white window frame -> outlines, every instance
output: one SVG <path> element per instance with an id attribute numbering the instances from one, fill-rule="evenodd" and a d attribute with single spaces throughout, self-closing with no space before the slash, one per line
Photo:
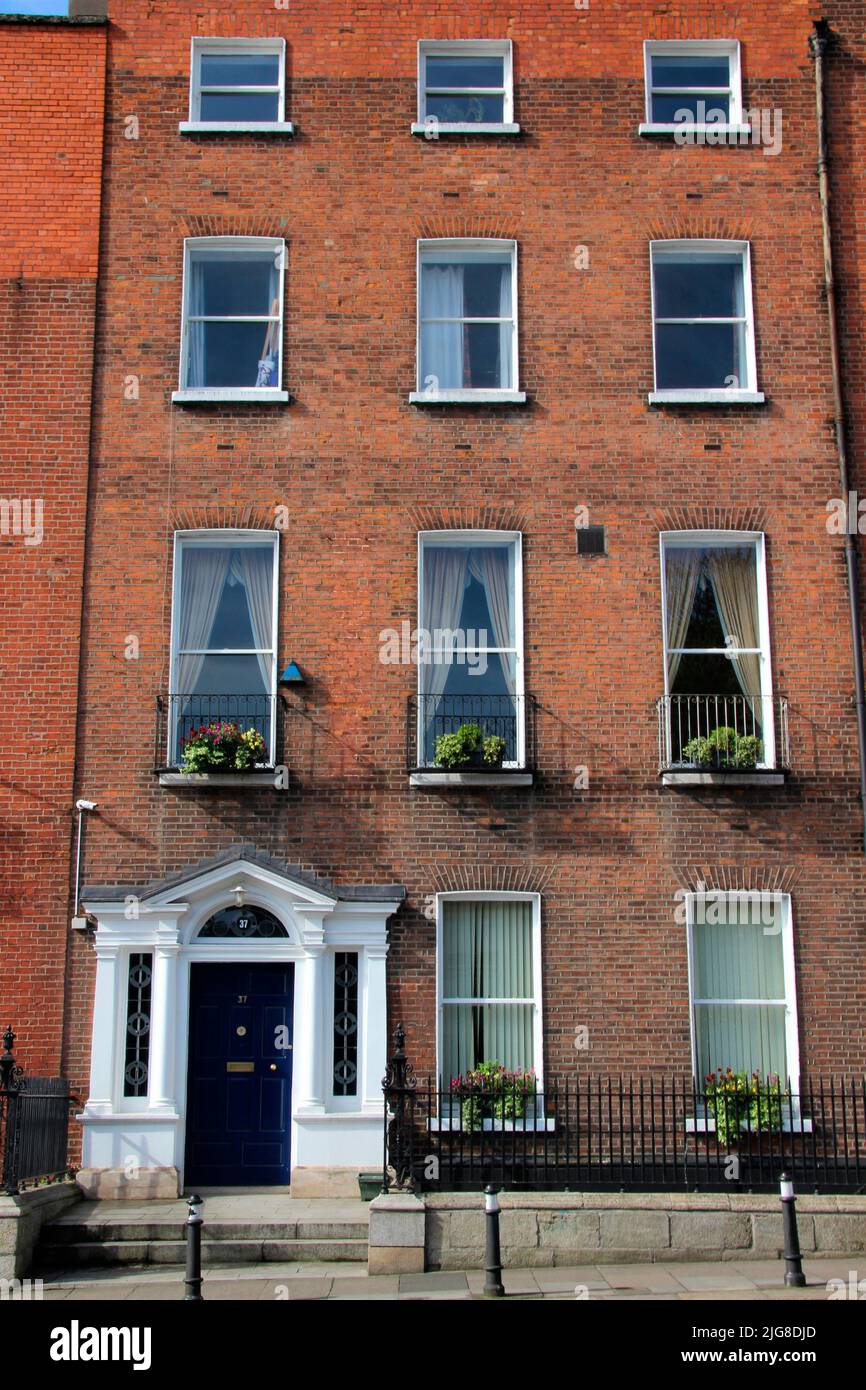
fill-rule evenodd
<path id="1" fill-rule="evenodd" d="M 512 41 L 487 39 L 435 40 L 418 40 L 417 59 L 417 120 L 411 128 L 413 134 L 427 136 L 432 142 L 441 134 L 498 134 L 515 135 L 520 133 L 520 126 L 513 120 L 513 58 Z M 426 101 L 428 86 L 426 80 L 426 62 L 429 57 L 476 56 L 503 57 L 503 88 L 465 88 L 443 89 L 466 95 L 486 95 L 503 94 L 503 120 L 499 122 L 442 122 L 435 115 L 427 116 Z"/>
<path id="2" fill-rule="evenodd" d="M 759 653 L 762 695 L 763 761 L 757 765 L 762 769 L 774 769 L 777 764 L 768 595 L 765 533 L 757 531 L 714 530 L 670 531 L 660 533 L 661 602 L 664 697 L 670 697 L 669 681 L 666 564 L 667 549 L 742 547 L 749 544 L 755 548 L 757 597 L 761 647 Z M 727 656 L 730 649 L 723 647 L 715 649 L 681 649 L 688 651 Z M 668 715 L 665 728 L 667 762 L 671 761 L 670 719 Z M 737 649 L 747 652 L 755 651 L 750 648 Z"/>
<path id="3" fill-rule="evenodd" d="M 731 405 L 764 403 L 765 397 L 757 388 L 754 312 L 750 248 L 748 241 L 707 238 L 664 239 L 649 242 L 654 388 L 648 395 L 649 404 L 684 403 Z M 744 322 L 746 382 L 735 386 L 715 388 L 657 388 L 657 357 L 656 334 L 657 323 L 717 323 Z M 656 253 L 674 251 L 687 255 L 689 251 L 722 255 L 739 254 L 742 260 L 743 278 L 744 313 L 742 317 L 656 319 L 655 261 Z"/>
<path id="4" fill-rule="evenodd" d="M 223 401 L 275 403 L 289 401 L 288 392 L 282 389 L 283 377 L 283 355 L 284 297 L 286 254 L 286 241 L 279 237 L 255 237 L 219 236 L 184 238 L 181 316 L 181 339 L 178 389 L 172 393 L 172 401 L 176 403 Z M 191 279 L 191 266 L 197 249 L 219 249 L 227 252 L 254 249 L 271 251 L 277 268 L 279 316 L 278 337 L 278 381 L 276 386 L 250 387 L 190 387 L 186 385 L 189 345 L 188 297 Z M 270 314 L 229 316 L 215 316 L 221 321 L 254 322 L 259 321 L 264 325 L 271 321 Z"/>
<path id="5" fill-rule="evenodd" d="M 645 121 L 638 126 L 640 135 L 667 135 L 679 132 L 713 132 L 735 137 L 749 136 L 751 128 L 743 119 L 740 42 L 732 39 L 709 39 L 705 40 L 644 40 Z M 702 88 L 652 88 L 652 61 L 653 57 L 712 56 L 727 55 L 729 62 L 729 86 L 724 89 L 717 89 L 718 95 L 729 95 L 729 118 L 727 122 L 657 122 L 653 120 L 652 100 L 653 94 L 688 95 L 700 95 L 712 89 Z"/>
<path id="6" fill-rule="evenodd" d="M 486 901 L 530 902 L 532 906 L 532 954 L 534 991 L 532 999 L 496 999 L 499 1004 L 531 1004 L 533 1011 L 533 1064 L 538 1092 L 543 1095 L 543 1010 L 541 934 L 541 895 L 536 892 L 498 891 L 454 891 L 437 893 L 435 897 L 436 932 L 436 1073 L 443 1094 L 448 1088 L 442 1072 L 442 1054 L 444 1031 L 444 1008 L 446 1004 L 471 1004 L 479 1001 L 460 998 L 445 1000 L 443 996 L 443 969 L 444 905 L 449 902 Z M 516 1121 L 483 1121 L 483 1128 L 518 1129 L 553 1128 L 553 1121 L 544 1121 L 539 1104 L 537 1115 L 527 1115 Z M 461 1118 L 444 1114 L 430 1122 L 431 1129 L 452 1130 L 461 1128 Z M 484 1002 L 492 1002 L 490 996 Z"/>
<path id="7" fill-rule="evenodd" d="M 524 676 L 524 632 L 522 534 L 518 531 L 504 531 L 449 528 L 444 530 L 418 532 L 417 584 L 417 621 L 420 628 L 423 612 L 423 562 L 425 546 L 461 545 L 466 548 L 483 545 L 496 546 L 511 545 L 515 546 L 514 575 L 515 667 L 515 698 L 517 702 L 516 728 L 517 732 L 517 761 L 502 764 L 504 768 L 520 772 L 526 767 L 526 720 Z M 424 736 L 423 701 L 419 698 L 415 735 L 417 754 L 422 749 Z M 417 692 L 420 698 L 424 694 L 423 667 L 419 661 L 417 669 Z M 498 655 L 501 650 L 511 649 L 485 648 L 488 654 Z"/>
<path id="8" fill-rule="evenodd" d="M 691 1066 L 698 1090 L 702 1089 L 703 1078 L 697 1075 L 697 1050 L 695 1016 L 695 1006 L 704 1001 L 695 997 L 696 955 L 694 931 L 696 923 L 696 905 L 699 899 L 709 903 L 723 896 L 726 902 L 742 899 L 754 900 L 756 896 L 779 904 L 781 913 L 781 934 L 785 988 L 785 1000 L 738 1000 L 731 1003 L 785 1004 L 785 1043 L 792 1098 L 796 1095 L 799 1099 L 791 1107 L 796 1129 L 811 1130 L 811 1121 L 801 1118 L 801 1106 L 799 1100 L 800 1073 L 799 1034 L 792 904 L 790 894 L 771 891 L 706 889 L 702 892 L 689 892 L 684 894 L 686 910 Z M 707 1115 L 702 1115 L 687 1123 L 687 1128 L 711 1132 L 715 1130 L 715 1121 Z M 788 1128 L 788 1107 L 783 1106 L 783 1127 Z M 779 1078 L 786 1085 L 788 1078 Z M 736 926 L 727 929 L 737 930 Z"/>
<path id="9" fill-rule="evenodd" d="M 276 748 L 277 688 L 279 585 L 279 544 L 280 534 L 278 530 L 253 530 L 226 528 L 183 530 L 174 532 L 172 599 L 170 638 L 169 694 L 189 692 L 176 692 L 175 684 L 177 669 L 183 558 L 184 549 L 217 546 L 234 547 L 271 544 L 273 549 L 271 681 L 269 689 L 263 693 L 271 699 L 270 738 L 267 767 L 274 767 Z M 170 708 L 167 733 L 166 766 L 172 766 L 175 749 L 175 732 Z M 222 655 L 254 655 L 256 649 L 227 649 L 218 649 Z"/>
<path id="10" fill-rule="evenodd" d="M 179 123 L 179 133 L 186 134 L 233 133 L 255 133 L 294 134 L 295 125 L 285 120 L 285 66 L 286 44 L 283 38 L 245 38 L 219 37 L 211 38 L 196 36 L 191 39 L 189 110 L 188 120 Z M 230 86 L 208 89 L 228 92 L 273 93 L 278 96 L 278 114 L 276 120 L 207 121 L 201 118 L 201 57 L 217 54 L 242 56 L 269 52 L 279 58 L 279 76 L 277 86 Z"/>
<path id="11" fill-rule="evenodd" d="M 410 393 L 409 401 L 416 404 L 432 405 L 455 403 L 512 404 L 525 402 L 527 394 L 519 389 L 517 241 L 509 238 L 424 238 L 416 242 L 416 390 Z M 509 252 L 511 260 L 512 320 L 513 325 L 511 374 L 512 388 L 450 388 L 444 389 L 427 387 L 421 375 L 422 289 L 422 268 L 425 254 L 434 251 L 438 253 L 483 252 L 485 249 L 493 253 Z M 502 322 L 497 318 L 479 320 L 461 318 L 460 322 Z"/>

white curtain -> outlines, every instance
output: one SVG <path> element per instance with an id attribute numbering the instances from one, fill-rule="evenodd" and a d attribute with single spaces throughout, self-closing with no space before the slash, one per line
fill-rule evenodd
<path id="1" fill-rule="evenodd" d="M 735 647 L 760 647 L 755 554 L 752 548 L 720 548 L 709 552 L 708 568 L 725 637 L 732 639 L 731 644 Z M 761 697 L 762 693 L 760 659 L 758 653 L 745 653 L 732 658 L 735 674 L 744 695 L 754 702 L 755 717 L 761 722 L 762 716 Z"/>
<path id="2" fill-rule="evenodd" d="M 513 328 L 511 320 L 513 312 L 512 307 L 512 284 L 511 269 L 510 264 L 501 266 L 500 300 L 499 309 L 500 317 L 509 321 L 500 323 L 499 330 L 499 386 L 504 389 L 509 389 L 512 384 L 512 338 Z"/>
<path id="3" fill-rule="evenodd" d="M 666 547 L 665 552 L 665 568 L 668 658 L 668 689 L 672 691 L 682 658 L 682 652 L 671 650 L 683 646 L 692 614 L 701 570 L 701 552 L 695 549 L 682 549 L 678 547 Z"/>
<path id="4" fill-rule="evenodd" d="M 446 629 L 452 632 L 460 626 L 469 555 L 468 549 L 461 545 L 425 548 L 423 553 L 422 626 L 430 636 L 431 643 L 436 629 Z M 448 650 L 431 655 L 430 663 L 425 665 L 422 680 L 422 691 L 429 695 L 439 695 L 443 692 L 452 663 L 454 640 L 452 636 Z M 428 708 L 428 717 L 432 717 L 432 710 Z"/>
<path id="5" fill-rule="evenodd" d="M 187 337 L 187 387 L 202 387 L 207 385 L 206 339 L 206 323 L 202 321 L 188 322 Z M 205 288 L 204 263 L 200 257 L 191 257 L 188 270 L 187 305 L 187 316 L 204 314 Z"/>
<path id="6" fill-rule="evenodd" d="M 235 571 L 244 586 L 255 647 L 269 649 L 256 654 L 265 694 L 271 694 L 273 660 L 272 651 L 274 643 L 272 630 L 273 622 L 273 552 L 262 548 L 243 547 L 237 552 Z"/>
<path id="7" fill-rule="evenodd" d="M 489 639 L 489 645 L 513 648 L 515 644 L 512 617 L 511 549 L 483 548 L 472 550 L 469 561 L 469 572 L 484 586 L 494 630 Z M 499 656 L 508 694 L 513 695 L 515 691 L 515 673 L 512 653 L 501 651 Z"/>
<path id="8" fill-rule="evenodd" d="M 442 941 L 442 977 L 443 999 L 515 999 L 532 1000 L 534 991 L 532 955 L 532 908 L 529 902 L 446 902 Z M 442 1065 L 444 1083 L 485 1061 L 497 1060 L 510 1069 L 530 1070 L 533 1066 L 533 1003 L 469 1005 L 443 1003 Z"/>
<path id="9" fill-rule="evenodd" d="M 464 311 L 464 266 L 451 264 L 423 264 L 422 269 L 422 355 L 420 388 L 424 389 L 427 377 L 436 377 L 434 385 L 441 389 L 463 388 L 464 384 L 463 357 L 463 326 L 461 322 L 431 323 L 426 320 L 437 318 L 461 318 Z"/>
<path id="10" fill-rule="evenodd" d="M 699 922 L 693 928 L 695 998 L 710 1002 L 694 1004 L 698 1082 L 719 1066 L 749 1073 L 756 1069 L 762 1077 L 773 1072 L 785 1080 L 787 1073 L 785 1003 L 733 1003 L 738 1000 L 785 1000 L 784 962 L 781 932 L 768 930 L 762 922 L 759 906 L 743 903 L 735 919 L 721 923 Z"/>
<path id="11" fill-rule="evenodd" d="M 186 695 L 194 694 L 205 658 L 205 652 L 188 650 L 207 648 L 230 566 L 232 552 L 228 547 L 203 546 L 199 547 L 185 547 L 182 553 L 182 571 L 178 636 L 178 653 L 175 678 L 176 693 Z"/>

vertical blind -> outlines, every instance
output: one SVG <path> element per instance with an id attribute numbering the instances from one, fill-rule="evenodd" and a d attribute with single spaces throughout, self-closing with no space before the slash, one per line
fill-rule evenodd
<path id="1" fill-rule="evenodd" d="M 534 979 L 532 952 L 532 903 L 527 901 L 467 901 L 445 903 L 442 936 L 442 1063 L 444 1083 L 484 1062 L 497 1060 L 509 1069 L 529 1070 L 533 1067 Z"/>

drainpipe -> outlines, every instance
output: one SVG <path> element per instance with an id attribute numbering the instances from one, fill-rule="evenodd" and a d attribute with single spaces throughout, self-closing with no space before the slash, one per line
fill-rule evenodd
<path id="1" fill-rule="evenodd" d="M 838 319 L 834 276 L 830 211 L 830 194 L 825 106 L 825 59 L 830 41 L 830 29 L 826 20 L 818 20 L 810 39 L 810 47 L 815 60 L 819 190 L 821 209 L 825 284 L 830 342 L 835 428 L 841 495 L 847 517 L 849 493 L 849 478 L 844 407 L 840 363 Z M 864 849 L 866 854 L 866 700 L 864 693 L 860 593 L 857 553 L 853 538 L 846 524 L 845 549 L 854 668 Z"/>
<path id="2" fill-rule="evenodd" d="M 75 914 L 79 914 L 81 910 L 79 898 L 80 892 L 81 867 L 83 834 L 83 821 L 85 813 L 96 811 L 97 803 L 83 799 L 76 800 L 75 808 L 78 814 L 74 893 L 73 904 L 73 910 Z"/>

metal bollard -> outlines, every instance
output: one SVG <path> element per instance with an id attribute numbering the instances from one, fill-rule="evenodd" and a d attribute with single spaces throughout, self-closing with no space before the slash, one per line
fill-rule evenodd
<path id="1" fill-rule="evenodd" d="M 203 1200 L 198 1194 L 192 1194 L 188 1200 L 189 1212 L 186 1225 L 186 1265 L 184 1301 L 202 1301 L 201 1243 L 203 1219 L 202 1214 Z"/>
<path id="2" fill-rule="evenodd" d="M 502 1278 L 499 1219 L 500 1209 L 496 1189 L 489 1183 L 485 1189 L 486 1235 L 485 1268 L 485 1282 L 483 1292 L 485 1297 L 501 1297 L 505 1294 Z"/>
<path id="3" fill-rule="evenodd" d="M 796 1201 L 793 1182 L 788 1173 L 782 1173 L 780 1180 L 783 1221 L 785 1276 L 784 1282 L 786 1286 L 802 1287 L 806 1285 L 806 1279 L 802 1267 L 801 1253 L 799 1244 L 796 1213 Z"/>

